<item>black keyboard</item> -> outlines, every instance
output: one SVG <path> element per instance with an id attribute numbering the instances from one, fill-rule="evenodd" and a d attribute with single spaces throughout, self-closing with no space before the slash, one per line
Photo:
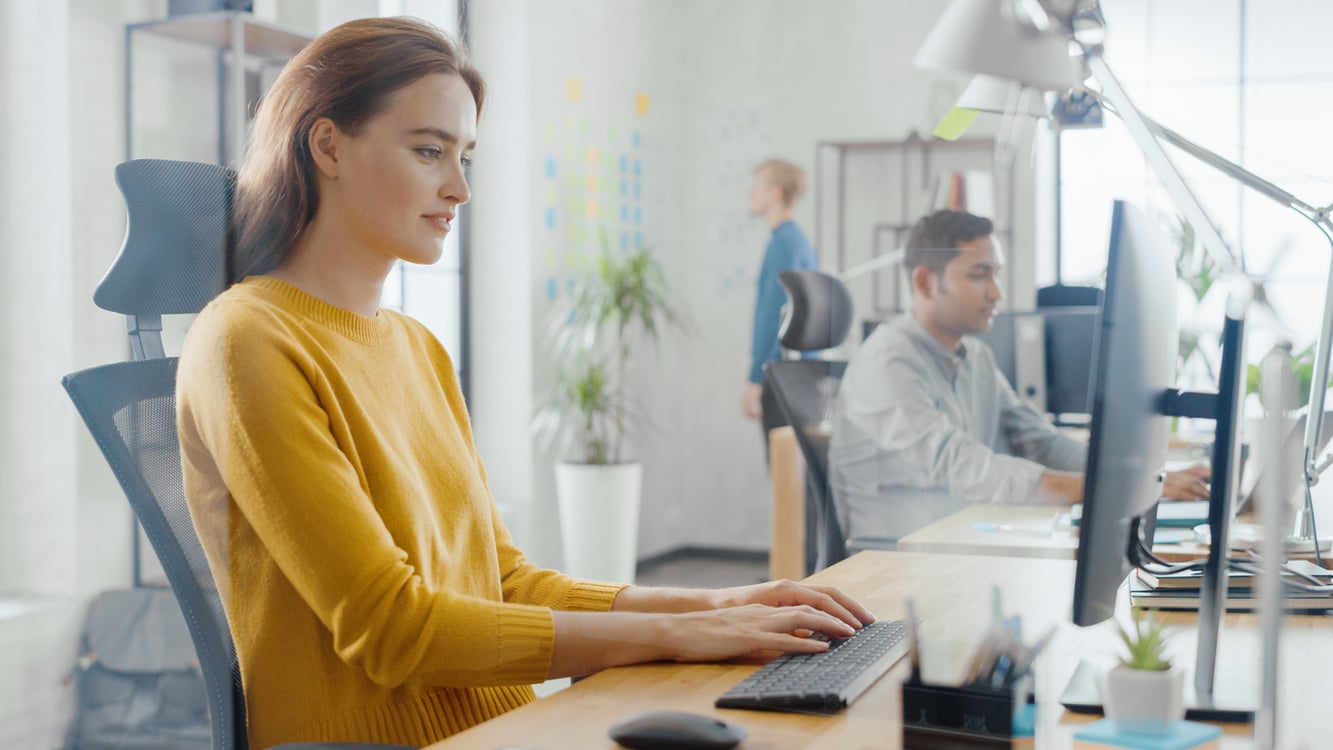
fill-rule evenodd
<path id="1" fill-rule="evenodd" d="M 766 664 L 716 700 L 716 707 L 783 711 L 831 713 L 842 709 L 852 702 L 906 653 L 905 626 L 902 621 L 883 621 L 867 625 L 850 638 L 831 640 L 829 651 L 812 654 L 786 654 Z"/>

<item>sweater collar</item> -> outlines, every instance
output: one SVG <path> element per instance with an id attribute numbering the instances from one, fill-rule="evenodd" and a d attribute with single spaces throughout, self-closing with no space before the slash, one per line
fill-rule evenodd
<path id="1" fill-rule="evenodd" d="M 374 317 L 367 317 L 341 308 L 324 301 L 286 282 L 270 276 L 250 276 L 240 281 L 240 285 L 284 308 L 297 313 L 350 339 L 367 344 L 379 344 L 391 335 L 391 323 L 384 309 L 379 310 Z"/>

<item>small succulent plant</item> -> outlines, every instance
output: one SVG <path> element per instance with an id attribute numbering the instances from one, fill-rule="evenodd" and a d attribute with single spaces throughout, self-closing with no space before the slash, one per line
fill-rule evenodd
<path id="1" fill-rule="evenodd" d="M 1149 612 L 1146 618 L 1142 618 L 1138 610 L 1132 612 L 1134 626 L 1132 631 L 1117 623 L 1121 640 L 1128 650 L 1128 658 L 1121 658 L 1121 664 L 1132 669 L 1161 671 L 1170 670 L 1171 664 L 1165 655 L 1167 641 L 1162 625 L 1153 612 Z"/>

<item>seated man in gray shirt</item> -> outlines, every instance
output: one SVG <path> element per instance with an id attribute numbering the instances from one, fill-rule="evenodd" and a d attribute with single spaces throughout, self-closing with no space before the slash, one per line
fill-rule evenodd
<path id="1" fill-rule="evenodd" d="M 1062 435 L 1016 393 L 1003 376 L 989 347 L 971 335 L 988 329 L 1002 294 L 996 279 L 1004 262 L 991 237 L 992 221 L 962 212 L 941 210 L 920 220 L 909 235 L 903 267 L 909 275 L 913 297 L 912 310 L 877 328 L 850 361 L 841 385 L 830 450 L 830 482 L 849 540 L 869 539 L 888 544 L 971 503 L 1071 505 L 1081 499 L 1087 445 Z M 1206 467 L 1167 475 L 1163 496 L 1185 499 L 1207 499 Z"/>

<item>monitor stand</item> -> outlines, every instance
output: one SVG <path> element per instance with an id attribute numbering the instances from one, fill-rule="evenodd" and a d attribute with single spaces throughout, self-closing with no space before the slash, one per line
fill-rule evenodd
<path id="1" fill-rule="evenodd" d="M 1253 723 L 1258 705 L 1258 686 L 1252 679 L 1240 674 L 1228 674 L 1209 699 L 1200 701 L 1191 682 L 1187 681 L 1184 698 L 1187 719 L 1200 721 Z M 1061 704 L 1072 713 L 1103 713 L 1102 694 L 1105 673 L 1114 663 L 1082 659 L 1060 699 Z"/>

